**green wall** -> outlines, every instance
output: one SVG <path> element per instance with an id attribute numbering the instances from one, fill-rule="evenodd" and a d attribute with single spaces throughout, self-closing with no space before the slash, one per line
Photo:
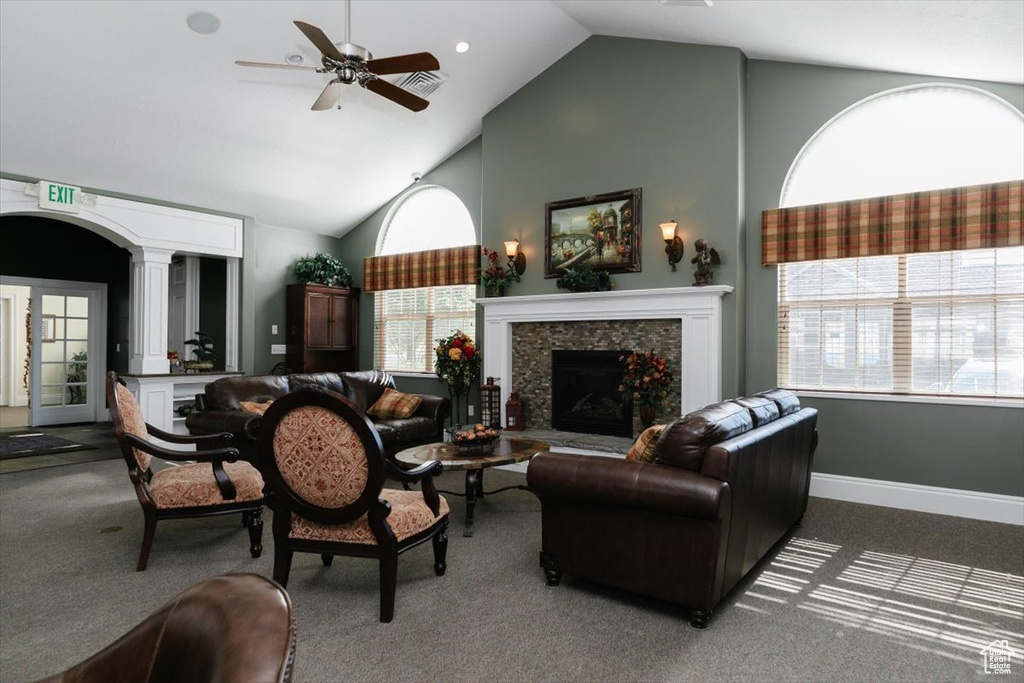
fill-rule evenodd
<path id="1" fill-rule="evenodd" d="M 445 187 L 457 195 L 466 206 L 479 237 L 481 229 L 481 140 L 478 136 L 419 180 L 418 186 L 435 184 Z M 363 277 L 363 257 L 374 254 L 379 233 L 388 212 L 403 192 L 342 237 L 338 256 L 352 272 L 356 286 L 362 287 Z M 360 303 L 360 341 L 359 368 L 373 368 L 373 345 L 374 339 L 373 294 L 363 293 Z M 431 376 L 420 377 L 398 376 L 395 383 L 401 390 L 414 393 L 445 395 L 447 391 L 442 384 Z M 475 404 L 475 398 L 471 397 L 471 402 Z"/>
<path id="2" fill-rule="evenodd" d="M 339 256 L 339 239 L 335 237 L 247 222 L 244 233 L 245 249 L 242 265 L 241 348 L 241 369 L 250 374 L 268 374 L 276 363 L 285 361 L 285 355 L 271 355 L 271 344 L 285 344 L 286 285 L 298 282 L 290 270 L 297 259 L 320 251 Z M 271 334 L 271 325 L 278 325 L 278 335 Z M 341 258 L 351 268 L 350 259 Z"/>
<path id="3" fill-rule="evenodd" d="M 544 206 L 551 201 L 638 187 L 642 189 L 642 272 L 613 275 L 617 290 L 692 286 L 693 241 L 705 236 L 724 258 L 715 272 L 715 283 L 742 286 L 744 242 L 742 236 L 743 121 L 742 116 L 745 58 L 739 49 L 593 36 L 486 115 L 483 124 L 483 244 L 496 248 L 505 239 L 518 237 L 529 262 L 522 282 L 513 286 L 511 295 L 557 293 L 554 279 L 544 279 Z M 742 385 L 742 289 L 724 297 L 723 395 L 736 396 Z M 687 249 L 677 272 L 670 271 L 658 223 L 675 218 Z"/>
<path id="4" fill-rule="evenodd" d="M 802 401 L 819 409 L 820 442 L 814 468 L 818 472 L 1021 496 L 1024 492 L 1024 412 L 1020 408 L 986 407 L 846 399 L 806 398 Z M 864 98 L 891 88 L 926 82 L 955 82 L 974 86 L 998 95 L 1020 109 L 1024 109 L 1024 90 L 1021 86 L 751 60 L 748 65 L 746 210 L 748 218 L 746 279 L 747 289 L 746 391 L 751 392 L 776 385 L 776 268 L 760 265 L 760 211 L 777 207 L 787 170 L 806 141 L 833 116 Z"/>

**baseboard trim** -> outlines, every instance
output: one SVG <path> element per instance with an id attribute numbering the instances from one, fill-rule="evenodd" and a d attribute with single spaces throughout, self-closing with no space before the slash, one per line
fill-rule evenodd
<path id="1" fill-rule="evenodd" d="M 1024 526 L 1024 497 L 979 492 L 821 473 L 811 473 L 810 496 L 888 507 L 976 519 Z"/>

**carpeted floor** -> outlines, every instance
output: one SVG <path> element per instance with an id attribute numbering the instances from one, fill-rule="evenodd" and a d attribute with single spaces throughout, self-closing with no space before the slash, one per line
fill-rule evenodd
<path id="1" fill-rule="evenodd" d="M 475 538 L 462 537 L 463 501 L 455 498 L 446 577 L 435 577 L 429 545 L 401 556 L 395 622 L 379 624 L 377 569 L 372 561 L 339 557 L 326 569 L 316 555 L 295 555 L 289 590 L 295 607 L 298 635 L 295 681 L 950 681 L 987 680 L 978 651 L 994 639 L 1006 639 L 1017 654 L 1008 680 L 1020 680 L 1024 667 L 1024 546 L 1020 527 L 813 499 L 803 525 L 771 564 L 762 565 L 721 604 L 707 632 L 694 631 L 673 608 L 566 577 L 561 587 L 547 590 L 539 565 L 540 505 L 530 493 L 512 490 L 486 499 L 477 507 Z M 158 528 L 148 571 L 133 572 L 142 533 L 142 516 L 121 461 L 104 461 L 0 476 L 0 681 L 27 681 L 58 671 L 106 646 L 175 594 L 207 576 L 240 571 L 272 574 L 272 545 L 268 512 L 263 558 L 250 560 L 246 533 L 237 517 L 163 522 Z M 519 474 L 488 472 L 488 488 L 521 482 Z M 460 490 L 459 473 L 444 474 L 441 487 Z"/>

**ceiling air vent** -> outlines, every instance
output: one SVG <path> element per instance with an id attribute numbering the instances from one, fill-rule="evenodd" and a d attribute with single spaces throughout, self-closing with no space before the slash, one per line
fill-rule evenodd
<path id="1" fill-rule="evenodd" d="M 443 84 L 448 79 L 447 75 L 439 71 L 433 71 L 429 72 L 415 72 L 404 75 L 393 81 L 394 84 L 415 94 L 421 97 L 426 98 Z"/>

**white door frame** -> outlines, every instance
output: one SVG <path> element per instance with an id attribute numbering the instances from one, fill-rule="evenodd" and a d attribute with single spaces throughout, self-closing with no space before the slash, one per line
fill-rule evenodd
<path id="1" fill-rule="evenodd" d="M 105 420 L 106 412 L 104 386 L 106 372 L 107 332 L 107 283 L 101 283 L 4 276 L 4 283 L 32 287 L 32 352 L 30 394 L 30 426 L 37 426 L 40 422 L 39 386 L 41 377 L 40 353 L 41 317 L 37 313 L 41 305 L 37 292 L 37 288 L 70 290 L 72 294 L 79 292 L 96 293 L 95 313 L 90 303 L 87 378 L 87 405 L 92 406 L 86 418 L 89 422 Z"/>
<path id="2" fill-rule="evenodd" d="M 0 328 L 3 334 L 3 339 L 0 339 L 0 406 L 8 406 L 13 399 L 14 387 L 12 381 L 12 377 L 14 370 L 12 359 L 14 355 L 13 315 L 14 303 L 13 297 L 7 296 L 0 296 Z"/>

